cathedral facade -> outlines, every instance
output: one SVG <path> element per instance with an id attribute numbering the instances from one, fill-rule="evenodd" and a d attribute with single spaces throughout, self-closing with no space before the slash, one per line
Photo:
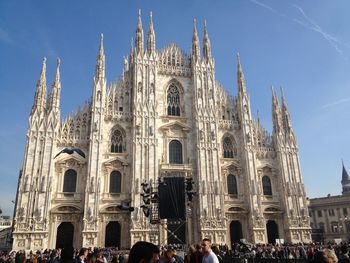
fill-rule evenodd
<path id="1" fill-rule="evenodd" d="M 105 56 L 102 34 L 93 83 L 91 100 L 77 110 L 75 114 L 64 119 L 60 115 L 60 61 L 58 61 L 56 75 L 50 92 L 47 96 L 46 71 L 46 60 L 44 60 L 40 77 L 37 83 L 33 107 L 30 116 L 23 165 L 20 175 L 16 204 L 13 250 L 61 247 L 65 245 L 82 246 L 115 246 L 127 248 L 139 240 L 146 240 L 159 244 L 166 244 L 174 233 L 169 231 L 171 222 L 164 219 L 153 225 L 142 211 L 142 183 L 147 182 L 154 184 L 165 177 L 192 178 L 196 192 L 192 201 L 186 204 L 185 237 L 187 243 L 197 242 L 204 237 L 209 237 L 214 243 L 227 244 L 243 239 L 255 243 L 266 243 L 281 239 L 290 242 L 307 242 L 311 240 L 309 218 L 305 192 L 301 174 L 297 143 L 284 95 L 280 103 L 272 88 L 272 109 L 273 131 L 271 135 L 261 126 L 259 119 L 253 119 L 245 79 L 240 61 L 237 56 L 237 95 L 233 97 L 215 80 L 215 64 L 211 52 L 211 44 L 205 24 L 203 41 L 200 45 L 195 22 L 193 30 L 192 47 L 189 56 L 173 43 L 160 50 L 156 50 L 156 39 L 151 15 L 147 34 L 145 38 L 139 13 L 134 45 L 129 56 L 125 58 L 122 76 L 117 82 L 108 84 L 105 77 Z"/>

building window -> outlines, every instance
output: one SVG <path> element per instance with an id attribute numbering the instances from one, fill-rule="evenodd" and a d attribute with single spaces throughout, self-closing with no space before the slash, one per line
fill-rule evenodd
<path id="1" fill-rule="evenodd" d="M 333 209 L 330 209 L 328 210 L 329 216 L 334 216 L 335 214 Z"/>
<path id="2" fill-rule="evenodd" d="M 318 217 L 322 217 L 322 210 L 319 210 L 317 211 Z"/>
<path id="3" fill-rule="evenodd" d="M 331 229 L 332 233 L 338 233 L 339 232 L 338 229 L 338 223 L 334 222 L 332 222 L 331 225 Z"/>
<path id="4" fill-rule="evenodd" d="M 319 228 L 324 234 L 325 230 L 324 223 L 319 223 Z"/>
<path id="5" fill-rule="evenodd" d="M 272 194 L 271 180 L 270 179 L 268 176 L 263 176 L 262 180 L 263 192 L 264 195 L 268 195 L 271 196 Z"/>
<path id="6" fill-rule="evenodd" d="M 118 171 L 113 171 L 110 175 L 110 179 L 109 192 L 112 193 L 121 193 L 121 173 Z"/>
<path id="7" fill-rule="evenodd" d="M 180 141 L 176 140 L 172 140 L 169 144 L 169 163 L 174 164 L 182 164 L 183 162 L 182 149 L 182 145 Z"/>
<path id="8" fill-rule="evenodd" d="M 69 193 L 72 192 L 76 192 L 76 187 L 77 173 L 75 170 L 71 169 L 70 169 L 66 171 L 64 175 L 63 192 Z"/>
<path id="9" fill-rule="evenodd" d="M 114 153 L 122 153 L 123 151 L 123 137 L 122 132 L 118 129 L 117 129 L 113 131 L 111 138 L 111 152 Z"/>
<path id="10" fill-rule="evenodd" d="M 224 158 L 233 158 L 235 154 L 235 151 L 234 146 L 230 138 L 228 137 L 226 137 L 223 141 L 223 152 Z"/>
<path id="11" fill-rule="evenodd" d="M 180 116 L 180 96 L 178 88 L 174 85 L 176 84 L 171 84 L 168 90 L 167 95 L 167 101 L 168 109 L 167 107 L 168 115 L 171 116 Z"/>
<path id="12" fill-rule="evenodd" d="M 236 176 L 235 176 L 231 174 L 227 176 L 227 180 L 228 192 L 229 195 L 236 195 L 238 194 L 237 187 L 237 183 Z"/>
<path id="13" fill-rule="evenodd" d="M 343 215 L 345 216 L 349 215 L 348 214 L 347 208 L 343 208 Z"/>

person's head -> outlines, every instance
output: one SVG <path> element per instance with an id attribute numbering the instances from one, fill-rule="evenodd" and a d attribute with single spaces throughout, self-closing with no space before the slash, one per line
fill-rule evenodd
<path id="1" fill-rule="evenodd" d="M 348 246 L 345 244 L 344 243 L 341 247 L 341 250 L 342 254 L 347 254 L 348 252 Z"/>
<path id="2" fill-rule="evenodd" d="M 327 257 L 328 263 L 337 263 L 338 261 L 338 259 L 334 251 L 335 250 L 329 249 L 324 249 L 325 256 Z"/>
<path id="3" fill-rule="evenodd" d="M 196 251 L 201 252 L 202 249 L 201 244 L 197 243 L 199 244 L 196 244 Z"/>
<path id="4" fill-rule="evenodd" d="M 153 244 L 149 242 L 144 241 L 140 241 L 136 243 L 132 246 L 132 247 L 129 254 L 128 263 L 155 263 L 159 258 L 159 248 Z"/>
<path id="5" fill-rule="evenodd" d="M 61 262 L 67 261 L 73 259 L 74 252 L 74 248 L 72 247 L 66 247 L 61 250 Z"/>
<path id="6" fill-rule="evenodd" d="M 207 238 L 204 238 L 201 243 L 202 250 L 203 254 L 207 255 L 208 254 L 211 252 L 211 240 Z"/>
<path id="7" fill-rule="evenodd" d="M 83 259 L 87 258 L 88 253 L 88 249 L 83 247 L 83 248 L 80 249 L 79 253 L 79 257 Z"/>
<path id="8" fill-rule="evenodd" d="M 89 256 L 88 254 L 87 261 L 89 263 L 96 263 L 97 259 L 97 258 L 95 254 L 90 254 Z"/>

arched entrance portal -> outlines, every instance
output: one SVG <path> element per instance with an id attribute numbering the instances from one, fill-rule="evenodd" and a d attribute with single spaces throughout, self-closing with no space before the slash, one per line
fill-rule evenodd
<path id="1" fill-rule="evenodd" d="M 279 237 L 278 231 L 278 227 L 277 223 L 273 220 L 268 220 L 268 221 L 266 225 L 268 241 L 268 243 L 274 244 L 276 239 L 280 238 Z"/>
<path id="2" fill-rule="evenodd" d="M 56 244 L 56 248 L 62 248 L 69 247 L 73 247 L 74 227 L 72 223 L 68 222 L 63 222 L 58 226 L 57 231 Z"/>
<path id="3" fill-rule="evenodd" d="M 119 222 L 115 221 L 111 221 L 113 222 L 109 222 L 106 227 L 105 242 L 105 247 L 116 247 L 120 248 L 120 244 L 121 228 Z"/>
<path id="4" fill-rule="evenodd" d="M 235 220 L 230 223 L 230 232 L 231 244 L 239 242 L 243 237 L 242 230 L 242 226 L 240 222 L 241 221 Z"/>

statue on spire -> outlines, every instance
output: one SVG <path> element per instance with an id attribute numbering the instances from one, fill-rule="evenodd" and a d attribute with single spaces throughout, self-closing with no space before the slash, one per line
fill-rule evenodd
<path id="1" fill-rule="evenodd" d="M 52 86 L 52 90 L 49 98 L 48 111 L 49 112 L 53 110 L 59 110 L 60 104 L 60 92 L 61 88 L 60 77 L 60 62 L 61 64 L 60 58 L 57 58 L 57 62 L 56 73 L 54 81 Z"/>
<path id="2" fill-rule="evenodd" d="M 40 77 L 37 83 L 33 107 L 32 109 L 32 113 L 36 110 L 42 111 L 45 109 L 46 105 L 46 97 L 47 93 L 46 82 L 46 57 L 43 58 L 43 59 L 41 72 Z"/>
<path id="3" fill-rule="evenodd" d="M 99 53 L 97 57 L 96 70 L 96 71 L 95 75 L 96 79 L 101 80 L 105 78 L 105 59 L 104 48 L 104 44 L 103 42 L 104 38 L 103 33 L 101 33 L 100 44 Z"/>
<path id="4" fill-rule="evenodd" d="M 152 12 L 150 12 L 150 16 L 149 27 L 147 35 L 147 50 L 148 54 L 151 54 L 155 52 L 155 34 L 153 25 Z"/>
<path id="5" fill-rule="evenodd" d="M 142 25 L 141 16 L 141 11 L 139 8 L 138 19 L 138 20 L 136 32 L 135 43 L 136 53 L 139 54 L 139 53 L 143 54 L 144 42 L 144 38 Z"/>
<path id="6" fill-rule="evenodd" d="M 205 62 L 209 62 L 211 58 L 211 46 L 209 37 L 206 24 L 206 20 L 204 20 L 204 30 L 203 47 L 203 57 Z"/>
<path id="7" fill-rule="evenodd" d="M 196 25 L 196 19 L 194 18 L 193 30 L 192 45 L 192 61 L 194 62 L 198 62 L 200 59 L 200 49 L 198 35 Z"/>

